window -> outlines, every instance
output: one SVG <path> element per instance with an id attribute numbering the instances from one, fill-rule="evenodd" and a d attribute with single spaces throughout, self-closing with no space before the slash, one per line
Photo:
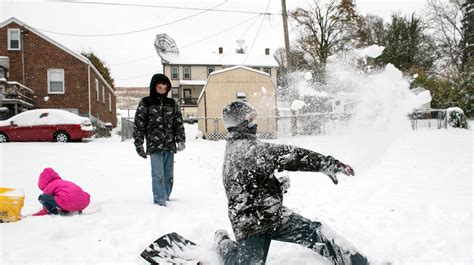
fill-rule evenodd
<path id="1" fill-rule="evenodd" d="M 109 112 L 112 112 L 112 100 L 111 93 L 108 94 L 109 108 Z"/>
<path id="2" fill-rule="evenodd" d="M 246 93 L 244 92 L 237 92 L 237 100 L 246 101 Z"/>
<path id="3" fill-rule="evenodd" d="M 179 68 L 177 67 L 172 67 L 171 70 L 171 79 L 179 79 Z"/>
<path id="4" fill-rule="evenodd" d="M 174 87 L 171 89 L 172 93 L 172 98 L 177 99 L 179 98 L 179 89 L 178 87 Z"/>
<path id="5" fill-rule="evenodd" d="M 208 66 L 207 71 L 208 69 L 208 76 L 213 72 L 215 71 L 215 67 L 213 66 Z"/>
<path id="6" fill-rule="evenodd" d="M 96 100 L 99 101 L 100 101 L 99 98 L 99 83 L 97 79 L 95 79 L 96 94 Z"/>
<path id="7" fill-rule="evenodd" d="M 184 66 L 183 69 L 183 79 L 186 80 L 190 80 L 191 78 L 191 67 L 189 66 Z"/>
<path id="8" fill-rule="evenodd" d="M 20 29 L 8 29 L 8 50 L 19 50 L 21 49 L 20 34 L 21 34 Z"/>
<path id="9" fill-rule="evenodd" d="M 48 69 L 47 73 L 48 79 L 48 93 L 51 94 L 64 94 L 65 92 L 64 77 L 64 69 Z"/>
<path id="10" fill-rule="evenodd" d="M 263 70 L 264 72 L 269 74 L 271 77 L 271 68 L 263 68 Z"/>
<path id="11" fill-rule="evenodd" d="M 105 103 L 105 89 L 103 85 L 102 87 L 102 101 L 104 105 Z"/>

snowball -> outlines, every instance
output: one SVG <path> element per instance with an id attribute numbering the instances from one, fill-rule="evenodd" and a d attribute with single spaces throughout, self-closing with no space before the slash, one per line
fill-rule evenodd
<path id="1" fill-rule="evenodd" d="M 304 76 L 305 79 L 309 81 L 309 79 L 310 81 L 313 77 L 311 72 L 306 72 Z"/>
<path id="2" fill-rule="evenodd" d="M 49 96 L 45 96 L 44 99 L 44 101 L 48 101 L 49 100 Z"/>
<path id="3" fill-rule="evenodd" d="M 365 56 L 373 58 L 380 56 L 385 48 L 386 47 L 376 45 L 372 45 L 358 52 L 361 56 Z"/>
<path id="4" fill-rule="evenodd" d="M 416 79 L 418 76 L 418 74 L 414 74 L 413 77 L 414 78 Z"/>
<path id="5" fill-rule="evenodd" d="M 292 103 L 290 108 L 293 110 L 298 110 L 300 109 L 305 105 L 304 101 L 298 100 L 294 100 Z"/>

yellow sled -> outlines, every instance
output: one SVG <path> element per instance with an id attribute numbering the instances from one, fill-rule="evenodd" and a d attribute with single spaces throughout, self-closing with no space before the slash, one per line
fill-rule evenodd
<path id="1" fill-rule="evenodd" d="M 0 222 L 12 222 L 17 221 L 21 219 L 21 209 L 24 204 L 24 194 L 22 190 L 16 190 L 18 189 L 0 187 Z"/>

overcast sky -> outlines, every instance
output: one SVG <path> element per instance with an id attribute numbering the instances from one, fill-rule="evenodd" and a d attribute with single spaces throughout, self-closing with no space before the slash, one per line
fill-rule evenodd
<path id="1" fill-rule="evenodd" d="M 156 34 L 167 33 L 175 40 L 181 53 L 216 52 L 219 47 L 224 47 L 224 52 L 235 50 L 235 40 L 244 39 L 251 53 L 264 53 L 264 48 L 270 48 L 272 55 L 274 50 L 284 46 L 281 15 L 259 16 L 255 14 L 179 9 L 153 7 L 149 5 L 158 6 L 187 7 L 207 9 L 213 7 L 220 10 L 229 10 L 259 12 L 265 12 L 268 3 L 268 13 L 281 13 L 281 0 L 205 0 L 157 1 L 87 0 L 89 2 L 99 2 L 148 5 L 144 7 L 37 1 L 0 0 L 0 22 L 14 17 L 35 28 L 40 30 L 46 35 L 75 51 L 93 51 L 106 62 L 111 70 L 116 86 L 148 86 L 151 74 L 162 71 L 162 65 L 153 45 Z M 403 14 L 422 13 L 426 0 L 356 0 L 358 11 L 363 14 L 371 13 L 382 17 L 388 22 L 392 13 L 397 12 Z M 313 0 L 286 0 L 288 10 L 306 6 Z M 123 35 L 101 36 L 71 36 L 57 33 L 80 35 L 101 35 L 126 33 L 135 31 L 140 32 Z M 294 35 L 290 29 L 290 37 Z"/>

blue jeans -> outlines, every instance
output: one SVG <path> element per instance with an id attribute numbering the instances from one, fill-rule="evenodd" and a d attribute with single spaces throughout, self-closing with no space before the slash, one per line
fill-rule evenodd
<path id="1" fill-rule="evenodd" d="M 368 261 L 366 257 L 361 254 L 348 242 L 331 230 L 330 228 L 319 222 L 307 219 L 298 214 L 285 209 L 286 214 L 282 217 L 282 223 L 270 231 L 255 235 L 239 242 L 226 239 L 220 242 L 217 250 L 225 265 L 248 265 L 260 265 L 265 264 L 270 246 L 272 240 L 299 244 L 312 250 L 320 254 L 334 264 L 339 265 L 367 265 Z"/>
<path id="2" fill-rule="evenodd" d="M 165 205 L 167 200 L 169 200 L 173 185 L 173 177 L 174 157 L 174 153 L 167 151 L 159 151 L 161 152 L 156 152 L 150 155 L 151 166 L 152 186 L 154 204 Z"/>

